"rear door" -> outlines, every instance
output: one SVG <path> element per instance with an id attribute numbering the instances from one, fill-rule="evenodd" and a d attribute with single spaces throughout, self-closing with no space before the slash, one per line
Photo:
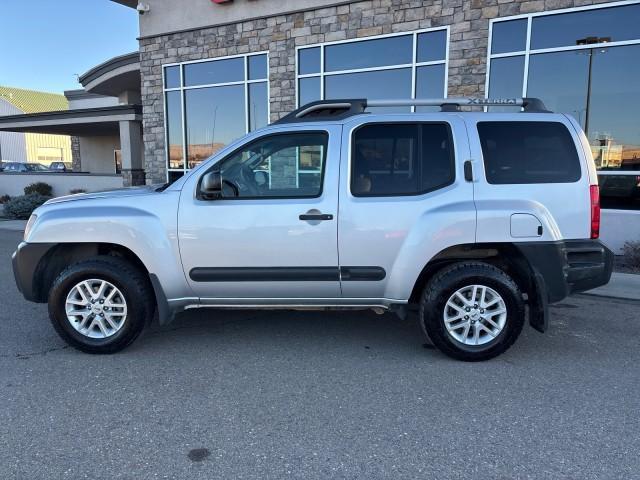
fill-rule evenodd
<path id="1" fill-rule="evenodd" d="M 570 122 L 564 116 L 547 114 L 479 114 L 466 117 L 476 173 L 475 198 L 478 214 L 477 242 L 548 240 L 590 238 L 590 209 L 589 174 L 581 145 Z"/>
<path id="2" fill-rule="evenodd" d="M 473 243 L 475 232 L 475 210 L 473 202 L 473 184 L 464 180 L 463 165 L 469 154 L 465 125 L 457 114 L 409 114 L 361 118 L 345 125 L 343 130 L 338 233 L 342 291 L 344 298 L 401 301 L 407 300 L 418 276 L 428 261 L 440 251 L 454 244 Z"/>

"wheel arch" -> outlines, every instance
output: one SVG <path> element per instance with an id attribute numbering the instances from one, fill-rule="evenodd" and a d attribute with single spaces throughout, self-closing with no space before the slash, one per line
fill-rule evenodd
<path id="1" fill-rule="evenodd" d="M 535 297 L 537 287 L 534 278 L 534 271 L 522 252 L 513 243 L 478 243 L 451 246 L 437 253 L 422 269 L 415 282 L 408 303 L 417 304 L 424 288 L 429 280 L 436 272 L 449 265 L 462 261 L 476 260 L 485 262 L 503 270 L 512 277 L 520 289 L 527 297 L 527 301 Z"/>
<path id="2" fill-rule="evenodd" d="M 119 244 L 100 242 L 92 242 L 88 243 L 59 243 L 50 248 L 37 264 L 32 281 L 33 295 L 36 302 L 46 303 L 49 290 L 58 275 L 70 265 L 99 255 L 116 256 L 127 261 L 150 278 L 150 273 L 138 255 L 127 247 Z"/>

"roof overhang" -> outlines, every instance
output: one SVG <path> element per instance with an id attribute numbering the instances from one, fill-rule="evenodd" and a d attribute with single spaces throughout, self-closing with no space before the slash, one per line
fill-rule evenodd
<path id="1" fill-rule="evenodd" d="M 111 0 L 113 1 L 132 8 L 136 8 L 137 4 L 137 0 Z"/>
<path id="2" fill-rule="evenodd" d="M 0 117 L 0 131 L 31 133 L 40 133 L 79 136 L 94 136 L 119 134 L 119 121 L 142 121 L 142 108 L 138 105 L 118 105 L 120 106 L 93 108 L 6 116 Z"/>
<path id="3" fill-rule="evenodd" d="M 112 58 L 93 68 L 78 78 L 80 82 L 88 93 L 100 94 L 110 96 L 119 96 L 122 92 L 129 91 L 140 91 L 141 87 L 140 66 L 140 59 L 139 52 L 134 52 Z"/>

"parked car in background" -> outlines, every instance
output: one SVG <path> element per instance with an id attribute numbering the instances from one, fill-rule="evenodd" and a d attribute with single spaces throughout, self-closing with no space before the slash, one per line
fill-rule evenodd
<path id="1" fill-rule="evenodd" d="M 72 170 L 72 164 L 68 162 L 64 162 L 59 161 L 55 162 L 52 162 L 49 166 L 49 170 L 55 172 L 71 172 Z"/>
<path id="2" fill-rule="evenodd" d="M 17 172 L 21 173 L 26 172 L 48 172 L 50 171 L 46 166 L 39 163 L 10 162 L 5 162 L 3 172 Z"/>

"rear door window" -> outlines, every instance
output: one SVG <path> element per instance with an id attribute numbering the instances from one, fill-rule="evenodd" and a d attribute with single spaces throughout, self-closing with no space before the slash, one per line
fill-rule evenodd
<path id="1" fill-rule="evenodd" d="M 452 184 L 455 177 L 453 146 L 449 125 L 444 123 L 395 123 L 389 124 L 377 123 L 364 125 L 356 130 L 353 135 L 353 145 L 351 161 L 351 191 L 354 196 L 391 196 L 420 195 Z"/>
<path id="2" fill-rule="evenodd" d="M 543 122 L 514 121 L 510 122 L 479 122 L 477 125 L 483 156 L 487 181 L 492 184 L 572 183 L 580 179 L 581 175 L 580 161 L 573 138 L 565 125 L 558 122 Z"/>

